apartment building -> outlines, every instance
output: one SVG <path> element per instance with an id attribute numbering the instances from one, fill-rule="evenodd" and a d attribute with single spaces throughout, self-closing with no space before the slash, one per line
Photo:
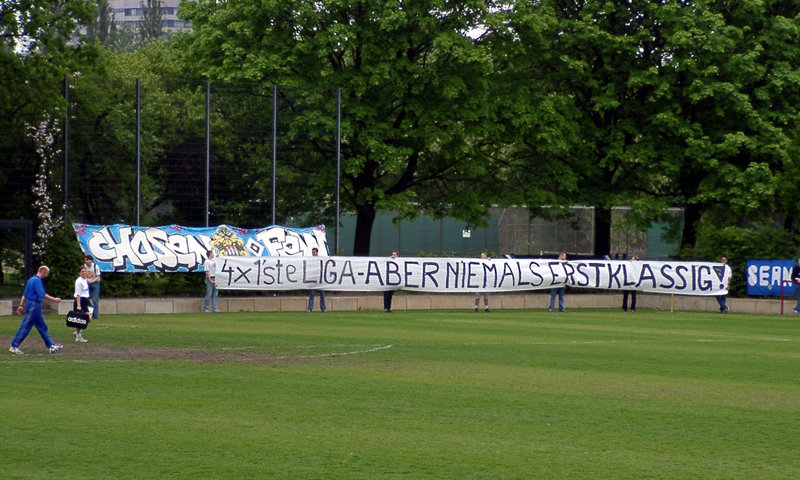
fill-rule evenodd
<path id="1" fill-rule="evenodd" d="M 119 27 L 129 25 L 135 28 L 143 21 L 143 0 L 108 0 L 113 22 Z M 178 7 L 181 0 L 161 0 L 161 5 L 164 28 L 165 32 L 173 32 L 187 30 L 191 30 L 191 24 L 184 22 L 177 17 Z"/>

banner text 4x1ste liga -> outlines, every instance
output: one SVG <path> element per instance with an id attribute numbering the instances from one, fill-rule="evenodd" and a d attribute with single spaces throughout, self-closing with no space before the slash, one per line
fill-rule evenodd
<path id="1" fill-rule="evenodd" d="M 497 259 L 431 258 L 321 257 L 222 257 L 217 258 L 216 282 L 219 289 L 246 290 L 283 290 L 316 289 L 336 291 L 372 291 L 395 290 L 460 293 L 484 291 L 490 292 L 532 290 L 566 286 L 612 290 L 636 290 L 645 292 L 711 296 L 726 294 L 731 271 L 728 266 L 711 262 L 629 261 L 586 260 L 565 262 L 547 259 Z"/>

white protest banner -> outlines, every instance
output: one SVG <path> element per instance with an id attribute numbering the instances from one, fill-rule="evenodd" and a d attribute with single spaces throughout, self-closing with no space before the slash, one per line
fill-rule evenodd
<path id="1" fill-rule="evenodd" d="M 284 290 L 317 289 L 336 291 L 372 291 L 395 290 L 459 293 L 483 291 L 491 292 L 545 289 L 562 285 L 595 289 L 620 290 L 635 290 L 645 292 L 711 296 L 727 294 L 726 287 L 731 274 L 730 268 L 719 263 L 699 262 L 582 260 L 565 262 L 549 259 L 491 259 L 443 258 L 315 257 L 222 257 L 217 260 L 216 282 L 219 289 L 244 290 Z"/>

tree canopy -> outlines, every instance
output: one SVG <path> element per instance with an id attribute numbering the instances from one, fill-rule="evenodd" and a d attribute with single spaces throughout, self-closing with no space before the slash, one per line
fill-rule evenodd
<path id="1" fill-rule="evenodd" d="M 106 2 L 63 0 L 54 7 L 51 2 L 0 2 L 3 46 L 0 50 L 0 147 L 6 171 L 4 206 L 31 217 L 31 181 L 37 161 L 29 127 L 63 116 L 63 77 L 69 77 L 73 128 L 68 144 L 73 158 L 72 206 L 84 220 L 106 222 L 131 218 L 132 180 L 134 101 L 133 82 L 139 78 L 144 90 L 142 149 L 146 219 L 201 223 L 198 196 L 204 187 L 204 81 L 211 81 L 212 220 L 237 224 L 259 224 L 269 219 L 272 85 L 278 85 L 277 190 L 280 216 L 297 215 L 312 223 L 333 218 L 337 153 L 341 161 L 343 210 L 357 213 L 354 253 L 368 255 L 376 213 L 394 211 L 399 219 L 425 214 L 455 217 L 480 226 L 490 205 L 528 205 L 535 214 L 557 214 L 570 205 L 595 206 L 595 255 L 609 254 L 612 206 L 632 206 L 631 221 L 644 226 L 678 206 L 684 213 L 680 238 L 686 256 L 726 237 L 769 238 L 775 223 L 794 236 L 800 206 L 791 200 L 800 192 L 797 124 L 800 95 L 800 4 L 783 0 L 623 2 L 599 0 L 477 1 L 423 0 L 416 2 L 341 0 L 186 1 L 179 12 L 195 31 L 116 50 Z M 341 89 L 341 152 L 335 142 L 337 89 Z M 155 33 L 160 20 L 155 9 L 147 16 Z M 79 24 L 88 26 L 87 38 L 74 34 Z"/>
<path id="2" fill-rule="evenodd" d="M 742 221 L 757 219 L 773 209 L 777 178 L 784 165 L 797 163 L 790 139 L 796 137 L 798 78 L 798 5 L 784 2 L 625 2 L 544 0 L 540 2 L 516 2 L 508 15 L 508 30 L 498 32 L 505 40 L 498 46 L 501 52 L 520 51 L 507 66 L 515 89 L 524 89 L 524 97 L 540 100 L 523 104 L 525 122 L 517 122 L 511 142 L 525 153 L 521 167 L 532 171 L 543 164 L 562 178 L 558 191 L 568 187 L 562 201 L 596 206 L 595 255 L 609 254 L 610 207 L 622 204 L 631 205 L 645 223 L 659 217 L 672 205 L 685 209 L 682 246 L 694 247 L 700 214 L 718 212 L 730 223 L 731 215 Z M 560 128 L 540 142 L 524 142 L 526 129 L 533 135 L 549 132 L 540 119 L 545 118 Z M 570 142 L 558 143 L 559 134 Z"/>
<path id="3" fill-rule="evenodd" d="M 490 165 L 477 147 L 491 118 L 488 94 L 493 65 L 491 57 L 469 33 L 488 15 L 486 3 L 432 0 L 416 2 L 376 1 L 303 1 L 269 0 L 262 2 L 186 2 L 183 13 L 196 30 L 184 39 L 188 60 L 212 80 L 257 80 L 278 84 L 295 92 L 294 98 L 285 98 L 295 116 L 286 136 L 296 150 L 280 154 L 319 201 L 318 209 L 331 212 L 335 161 L 335 88 L 341 87 L 343 106 L 341 156 L 344 200 L 357 212 L 355 255 L 369 254 L 371 230 L 377 210 L 392 210 L 411 215 L 423 210 L 480 221 L 486 199 L 491 198 Z"/>

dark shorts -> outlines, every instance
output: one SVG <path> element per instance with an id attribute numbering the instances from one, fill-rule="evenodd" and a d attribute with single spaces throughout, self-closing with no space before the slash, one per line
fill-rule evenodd
<path id="1" fill-rule="evenodd" d="M 80 311 L 85 312 L 83 313 L 88 313 L 89 298 L 87 297 L 80 297 Z M 73 301 L 73 310 L 77 310 L 77 302 L 78 298 Z"/>

